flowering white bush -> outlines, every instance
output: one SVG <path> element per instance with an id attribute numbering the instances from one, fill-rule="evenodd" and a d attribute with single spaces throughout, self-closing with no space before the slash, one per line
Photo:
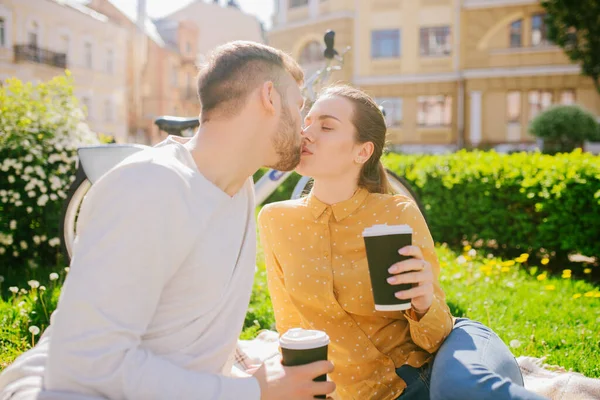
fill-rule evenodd
<path id="1" fill-rule="evenodd" d="M 85 115 L 73 93 L 72 80 L 68 71 L 65 76 L 60 76 L 39 84 L 24 83 L 15 78 L 7 79 L 0 89 L 0 265 L 16 268 L 24 266 L 34 267 L 41 264 L 50 266 L 55 265 L 60 243 L 58 237 L 60 216 L 63 202 L 76 171 L 76 149 L 80 146 L 99 143 L 97 135 L 91 131 L 85 122 Z"/>

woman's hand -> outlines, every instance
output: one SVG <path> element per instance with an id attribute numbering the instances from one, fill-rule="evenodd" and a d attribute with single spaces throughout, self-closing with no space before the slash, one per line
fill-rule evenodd
<path id="1" fill-rule="evenodd" d="M 406 284 L 413 284 L 413 288 L 406 290 L 397 292 L 395 296 L 400 299 L 411 299 L 411 304 L 413 309 L 418 315 L 422 316 L 428 311 L 432 304 L 434 291 L 433 284 L 434 277 L 432 268 L 429 262 L 425 261 L 421 249 L 417 246 L 407 246 L 399 250 L 400 255 L 411 256 L 412 258 L 399 262 L 390 267 L 388 273 L 395 275 L 387 279 L 389 283 L 393 285 Z"/>

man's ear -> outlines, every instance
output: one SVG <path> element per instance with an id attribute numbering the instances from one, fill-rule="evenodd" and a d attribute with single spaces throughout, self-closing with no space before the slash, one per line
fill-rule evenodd
<path id="1" fill-rule="evenodd" d="M 362 164 L 366 163 L 370 158 L 372 155 L 374 151 L 374 146 L 372 142 L 366 142 L 361 144 L 360 145 L 360 149 L 356 157 L 355 158 L 355 162 Z"/>
<path id="2" fill-rule="evenodd" d="M 269 81 L 263 83 L 260 89 L 260 97 L 261 103 L 268 114 L 275 114 L 277 109 L 277 104 L 280 100 L 279 95 L 275 89 L 273 82 Z"/>

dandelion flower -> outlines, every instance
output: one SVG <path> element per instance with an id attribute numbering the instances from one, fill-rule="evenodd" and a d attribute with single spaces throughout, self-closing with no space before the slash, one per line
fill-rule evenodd
<path id="1" fill-rule="evenodd" d="M 28 280 L 28 285 L 33 289 L 39 288 L 40 284 L 38 281 L 34 280 L 30 280 L 29 282 Z"/>
<path id="2" fill-rule="evenodd" d="M 69 273 L 70 269 L 69 267 L 65 267 L 64 270 L 66 273 Z"/>
<path id="3" fill-rule="evenodd" d="M 541 264 L 543 265 L 547 265 L 549 263 L 549 259 L 548 258 L 544 258 L 541 260 Z"/>
<path id="4" fill-rule="evenodd" d="M 59 277 L 58 273 L 57 273 L 54 272 L 50 274 L 49 277 L 51 281 L 57 280 Z"/>
<path id="5" fill-rule="evenodd" d="M 545 272 L 537 276 L 537 280 L 542 281 L 546 279 L 547 278 L 547 274 Z"/>
<path id="6" fill-rule="evenodd" d="M 40 332 L 40 328 L 34 325 L 33 325 L 29 327 L 29 332 L 33 334 L 34 335 L 38 335 Z"/>
<path id="7" fill-rule="evenodd" d="M 573 295 L 572 298 L 575 299 L 582 297 L 582 294 L 581 293 L 577 293 Z"/>
<path id="8" fill-rule="evenodd" d="M 466 252 L 470 251 L 473 248 L 469 245 L 465 245 L 467 246 L 464 246 L 463 251 Z"/>
<path id="9" fill-rule="evenodd" d="M 513 339 L 515 340 L 511 340 L 509 344 L 511 348 L 519 348 L 521 346 L 521 342 L 519 340 Z"/>
<path id="10" fill-rule="evenodd" d="M 571 278 L 571 273 L 573 272 L 569 269 L 564 269 L 566 270 L 563 270 L 562 274 L 562 278 L 567 279 Z"/>
<path id="11" fill-rule="evenodd" d="M 12 286 L 10 288 L 9 286 L 9 291 L 15 294 L 17 294 L 19 290 L 18 287 Z"/>
<path id="12" fill-rule="evenodd" d="M 555 285 L 548 285 L 544 286 L 545 290 L 552 291 L 556 289 Z"/>
<path id="13" fill-rule="evenodd" d="M 510 268 L 508 267 L 502 267 L 501 270 L 501 272 L 506 272 L 510 271 Z"/>
<path id="14" fill-rule="evenodd" d="M 17 221 L 15 220 L 11 220 L 10 223 L 10 229 L 12 230 L 16 230 L 17 226 Z"/>
<path id="15" fill-rule="evenodd" d="M 467 260 L 464 256 L 460 255 L 462 256 L 459 256 L 456 260 L 458 264 L 464 264 Z"/>
<path id="16" fill-rule="evenodd" d="M 474 249 L 471 249 L 468 251 L 468 255 L 471 257 L 475 257 L 477 253 L 478 252 Z"/>
<path id="17" fill-rule="evenodd" d="M 504 262 L 501 264 L 503 267 L 510 267 L 514 265 L 515 265 L 515 261 L 513 260 L 509 260 Z"/>
<path id="18" fill-rule="evenodd" d="M 588 291 L 590 292 L 586 292 L 584 295 L 584 297 L 594 297 L 594 292 L 592 291 Z"/>
<path id="19" fill-rule="evenodd" d="M 584 274 L 590 274 L 591 272 L 591 268 L 586 268 L 583 270 Z"/>

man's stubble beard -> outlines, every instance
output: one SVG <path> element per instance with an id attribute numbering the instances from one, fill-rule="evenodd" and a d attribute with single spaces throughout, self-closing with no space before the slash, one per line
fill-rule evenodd
<path id="1" fill-rule="evenodd" d="M 301 158 L 302 145 L 302 141 L 297 138 L 298 134 L 293 118 L 286 103 L 282 103 L 282 114 L 279 121 L 276 135 L 273 140 L 273 145 L 279 158 L 276 164 L 268 167 L 280 171 L 291 171 L 295 169 L 299 163 Z"/>

